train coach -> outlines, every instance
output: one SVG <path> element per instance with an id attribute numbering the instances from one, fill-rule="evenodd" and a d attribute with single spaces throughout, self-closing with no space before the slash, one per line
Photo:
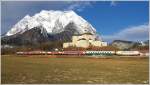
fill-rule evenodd
<path id="1" fill-rule="evenodd" d="M 115 51 L 86 51 L 85 54 L 88 55 L 114 55 L 115 53 Z"/>
<path id="2" fill-rule="evenodd" d="M 28 52 L 18 52 L 15 54 L 20 55 L 44 55 L 48 53 L 45 51 L 30 51 Z"/>
<path id="3" fill-rule="evenodd" d="M 85 55 L 85 51 L 63 51 L 63 55 Z"/>
<path id="4" fill-rule="evenodd" d="M 116 55 L 125 56 L 135 56 L 140 55 L 140 52 L 138 51 L 116 51 Z"/>

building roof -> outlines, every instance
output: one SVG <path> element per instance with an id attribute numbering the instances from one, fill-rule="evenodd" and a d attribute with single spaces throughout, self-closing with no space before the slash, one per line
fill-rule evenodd
<path id="1" fill-rule="evenodd" d="M 85 35 L 94 35 L 92 33 L 88 32 L 81 34 L 74 34 L 74 36 L 78 36 Z"/>
<path id="2" fill-rule="evenodd" d="M 80 34 L 82 35 L 86 35 L 84 34 L 89 35 L 94 35 L 92 33 L 88 32 L 86 33 Z"/>
<path id="3" fill-rule="evenodd" d="M 78 39 L 78 41 L 83 40 L 87 40 L 84 38 L 80 38 L 82 39 Z"/>

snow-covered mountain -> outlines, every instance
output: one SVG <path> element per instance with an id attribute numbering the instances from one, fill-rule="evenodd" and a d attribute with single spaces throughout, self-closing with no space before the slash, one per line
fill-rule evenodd
<path id="1" fill-rule="evenodd" d="M 44 42 L 51 42 L 56 41 L 66 42 L 71 41 L 73 35 L 76 35 L 86 33 L 91 33 L 95 36 L 100 39 L 98 35 L 96 32 L 95 28 L 91 27 L 93 26 L 85 20 L 80 16 L 78 15 L 73 11 L 54 11 L 52 10 L 48 11 L 44 10 L 39 13 L 38 13 L 33 16 L 31 16 L 27 15 L 16 24 L 1 38 L 2 44 L 22 45 L 35 45 L 40 44 Z"/>
<path id="2" fill-rule="evenodd" d="M 29 30 L 35 27 L 41 26 L 46 29 L 47 33 L 52 34 L 54 34 L 59 33 L 64 31 L 66 26 L 70 23 L 74 23 L 76 25 L 76 29 L 80 34 L 84 33 L 89 32 L 93 34 L 95 34 L 96 31 L 95 28 L 91 27 L 93 26 L 85 20 L 80 16 L 75 13 L 75 12 L 71 10 L 72 11 L 59 11 L 49 10 L 51 11 L 42 10 L 41 12 L 36 14 L 33 16 L 26 15 L 26 16 L 10 29 L 6 34 L 6 36 L 10 36 L 16 34 L 21 34 L 28 30 Z"/>

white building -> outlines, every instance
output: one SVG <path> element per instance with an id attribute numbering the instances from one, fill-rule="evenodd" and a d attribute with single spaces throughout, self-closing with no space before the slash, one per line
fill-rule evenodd
<path id="1" fill-rule="evenodd" d="M 74 47 L 79 47 L 88 48 L 90 46 L 97 46 L 98 47 L 107 46 L 107 43 L 105 42 L 99 41 L 95 39 L 97 38 L 93 35 L 89 33 L 85 33 L 79 36 L 73 36 L 72 38 L 72 42 L 63 43 L 63 48 Z"/>

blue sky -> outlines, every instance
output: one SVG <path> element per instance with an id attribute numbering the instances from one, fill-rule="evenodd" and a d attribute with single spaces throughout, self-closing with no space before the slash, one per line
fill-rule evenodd
<path id="1" fill-rule="evenodd" d="M 21 19 L 26 15 L 28 14 L 32 17 L 35 13 L 39 13 L 42 10 L 74 10 L 77 14 L 81 16 L 90 23 L 91 23 L 93 27 L 97 30 L 97 33 L 99 33 L 104 41 L 111 41 L 116 39 L 127 40 L 131 40 L 135 41 L 146 40 L 148 39 L 148 33 L 149 35 L 148 28 L 149 18 L 149 14 L 148 7 L 149 9 L 148 3 L 150 2 L 146 1 L 81 1 L 73 1 L 44 1 L 25 1 L 27 2 L 21 1 L 6 1 L 1 3 L 2 5 L 2 14 L 1 18 L 2 23 L 1 34 L 3 34 L 7 32 L 14 25 Z"/>

